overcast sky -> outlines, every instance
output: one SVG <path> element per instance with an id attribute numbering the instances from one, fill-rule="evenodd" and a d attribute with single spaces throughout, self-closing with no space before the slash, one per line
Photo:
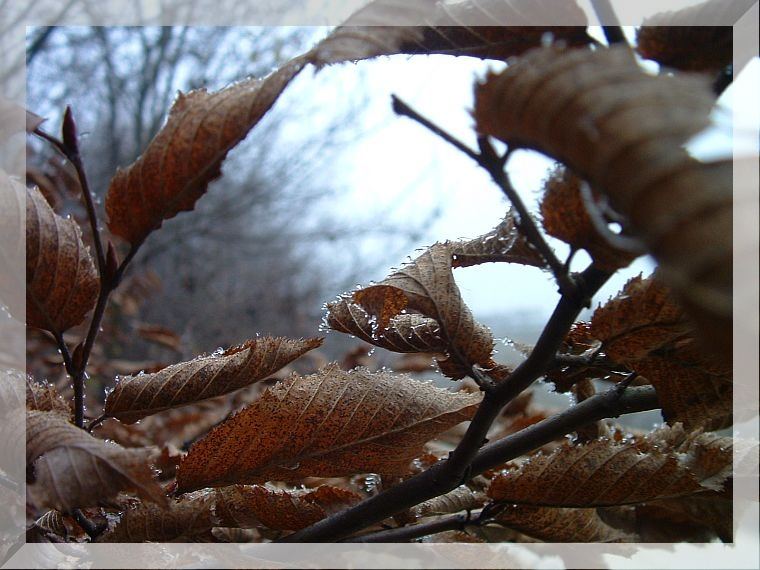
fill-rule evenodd
<path id="1" fill-rule="evenodd" d="M 359 80 L 368 94 L 368 104 L 357 119 L 366 131 L 352 151 L 340 158 L 341 164 L 330 166 L 341 175 L 335 182 L 349 190 L 348 197 L 336 206 L 347 217 L 358 211 L 393 211 L 397 219 L 422 219 L 433 209 L 439 208 L 441 214 L 415 246 L 423 247 L 439 240 L 473 237 L 488 231 L 500 221 L 508 206 L 499 190 L 473 161 L 408 118 L 394 116 L 390 106 L 390 94 L 395 93 L 421 113 L 474 147 L 475 139 L 471 114 L 473 82 L 485 76 L 485 71 L 502 69 L 505 64 L 466 57 L 430 56 L 393 56 L 366 62 L 330 67 L 313 76 L 308 71 L 293 87 L 294 94 L 318 81 L 327 105 L 325 111 Z M 456 270 L 455 275 L 466 301 L 477 316 L 497 312 L 534 314 L 539 319 L 549 314 L 558 298 L 556 288 L 549 275 L 534 268 L 508 264 L 488 264 L 478 267 Z M 722 111 L 716 114 L 717 127 L 694 147 L 699 156 L 710 157 L 730 154 L 732 141 L 730 113 L 734 91 L 745 92 L 750 84 L 757 85 L 760 67 L 755 60 L 721 99 Z M 536 153 L 518 152 L 510 162 L 511 179 L 529 206 L 535 206 L 542 181 L 551 162 Z M 648 258 L 639 258 L 631 267 L 616 274 L 595 300 L 602 301 L 617 292 L 630 276 L 640 273 L 649 274 L 654 266 Z M 383 270 L 363 281 L 382 279 L 387 272 Z M 554 242 L 562 256 L 568 249 L 562 243 Z M 745 95 L 740 101 L 742 109 L 748 106 Z M 404 261 L 403 256 L 390 264 L 398 265 Z"/>

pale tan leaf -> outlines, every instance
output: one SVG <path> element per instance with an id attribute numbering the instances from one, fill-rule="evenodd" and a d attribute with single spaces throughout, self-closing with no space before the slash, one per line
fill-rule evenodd
<path id="1" fill-rule="evenodd" d="M 706 493 L 697 495 L 657 501 L 636 506 L 636 514 L 640 521 L 640 525 L 644 527 L 650 536 L 649 541 L 664 542 L 651 536 L 663 526 L 668 530 L 685 525 L 691 527 L 706 528 L 715 533 L 724 542 L 732 542 L 733 532 L 732 516 L 733 512 L 733 503 L 731 499 L 720 496 L 715 493 Z M 657 526 L 658 521 L 663 524 Z"/>
<path id="2" fill-rule="evenodd" d="M 669 423 L 681 422 L 689 429 L 717 430 L 729 427 L 733 422 L 733 388 L 730 373 L 706 369 L 705 365 L 681 350 L 677 349 L 660 355 L 654 354 L 632 364 L 633 369 L 647 380 L 655 387 L 664 418 Z"/>
<path id="3" fill-rule="evenodd" d="M 754 4 L 753 0 L 710 0 L 681 10 L 659 13 L 645 19 L 637 32 L 637 50 L 643 57 L 654 60 L 663 65 L 677 69 L 691 71 L 716 71 L 732 62 L 733 48 L 733 24 Z"/>
<path id="4" fill-rule="evenodd" d="M 452 267 L 465 267 L 492 262 L 502 262 L 517 263 L 542 268 L 546 267 L 546 262 L 518 230 L 512 208 L 496 228 L 486 234 L 464 242 L 456 242 L 452 244 Z"/>
<path id="5" fill-rule="evenodd" d="M 587 19 L 582 9 L 573 1 L 559 3 L 547 0 L 470 0 L 456 3 L 428 0 L 409 2 L 398 0 L 375 0 L 354 13 L 313 50 L 313 62 L 320 67 L 327 64 L 359 60 L 382 55 L 435 53 L 497 59 L 505 59 L 540 45 L 546 35 L 570 45 L 585 45 L 591 40 L 586 32 Z"/>
<path id="6" fill-rule="evenodd" d="M 416 259 L 390 275 L 380 283 L 360 289 L 353 294 L 353 300 L 377 319 L 377 327 L 382 330 L 390 324 L 391 318 L 405 311 L 414 311 L 439 322 L 442 337 L 447 341 L 449 354 L 447 360 L 440 362 L 442 372 L 453 379 L 463 378 L 474 364 L 481 364 L 485 368 L 491 368 L 494 364 L 491 358 L 493 347 L 493 338 L 488 328 L 476 322 L 470 310 L 464 302 L 452 272 L 452 243 L 432 245 Z"/>
<path id="7" fill-rule="evenodd" d="M 382 329 L 376 326 L 369 314 L 360 306 L 352 302 L 348 296 L 341 296 L 335 301 L 327 304 L 326 323 L 331 329 L 353 335 L 369 343 L 394 352 L 405 353 L 432 352 L 441 354 L 446 350 L 446 342 L 440 337 L 440 327 L 434 319 L 417 314 L 410 313 L 398 314 L 390 319 L 387 327 Z"/>
<path id="8" fill-rule="evenodd" d="M 671 290 L 655 275 L 644 279 L 638 276 L 630 279 L 617 296 L 611 299 L 595 311 L 592 318 L 590 332 L 593 337 L 602 341 L 605 353 L 616 362 L 628 363 L 644 358 L 650 353 L 667 345 L 689 333 L 691 329 L 680 306 L 673 300 Z"/>
<path id="9" fill-rule="evenodd" d="M 717 439 L 709 434 L 686 434 L 679 424 L 673 428 L 663 428 L 642 439 L 618 442 L 607 438 L 595 440 L 582 445 L 563 444 L 548 455 L 536 455 L 516 468 L 496 474 L 487 493 L 495 500 L 537 506 L 564 507 L 597 507 L 639 503 L 660 499 L 691 495 L 721 488 L 731 473 L 731 452 L 729 442 L 724 438 Z"/>
<path id="10" fill-rule="evenodd" d="M 180 95 L 171 108 L 167 122 L 151 142 L 141 157 L 125 169 L 118 170 L 109 187 L 105 202 L 109 230 L 134 245 L 139 244 L 165 221 L 183 211 L 192 210 L 196 202 L 207 190 L 209 184 L 221 175 L 221 165 L 229 151 L 241 141 L 273 105 L 282 92 L 307 62 L 303 56 L 292 60 L 261 80 L 249 79 L 210 94 L 203 89 Z"/>
<path id="11" fill-rule="evenodd" d="M 106 399 L 104 413 L 123 422 L 132 423 L 154 413 L 207 399 L 234 391 L 265 378 L 305 353 L 321 345 L 323 339 L 315 338 L 294 340 L 280 337 L 264 337 L 252 339 L 222 352 L 196 358 L 190 361 L 173 365 L 151 374 L 140 374 L 120 379 Z"/>
<path id="12" fill-rule="evenodd" d="M 39 383 L 27 375 L 26 380 L 26 410 L 49 411 L 59 413 L 63 415 L 67 418 L 71 416 L 71 408 L 57 391 L 54 386 L 46 382 Z"/>
<path id="13" fill-rule="evenodd" d="M 558 165 L 544 182 L 544 192 L 540 205 L 543 226 L 548 234 L 567 243 L 575 249 L 585 249 L 600 268 L 611 271 L 627 266 L 638 256 L 618 249 L 609 243 L 596 229 L 589 215 L 581 193 L 582 181 L 565 168 Z"/>
<path id="14" fill-rule="evenodd" d="M 164 507 L 140 503 L 131 506 L 125 510 L 116 526 L 100 537 L 97 542 L 163 542 L 181 538 L 190 538 L 214 527 L 213 517 L 214 493 L 206 490 L 186 495 L 177 500 L 172 500 Z"/>
<path id="15" fill-rule="evenodd" d="M 337 511 L 342 510 L 360 501 L 362 497 L 356 493 L 343 488 L 327 485 L 322 485 L 315 489 L 287 490 L 275 489 L 260 485 L 246 486 L 235 485 L 216 490 L 217 498 L 215 513 L 217 526 L 246 527 L 263 525 L 271 529 L 280 530 L 298 530 L 314 523 Z"/>
<path id="16" fill-rule="evenodd" d="M 94 438 L 85 431 L 68 422 L 66 418 L 57 412 L 27 411 L 27 444 L 26 461 L 28 466 L 33 464 L 36 482 L 31 488 L 36 499 L 43 505 L 65 511 L 75 507 L 95 506 L 115 497 L 121 490 L 134 490 L 140 496 L 162 505 L 167 501 L 163 490 L 154 479 L 148 463 L 154 452 L 146 448 L 126 449 L 118 445 Z"/>
<path id="17" fill-rule="evenodd" d="M 182 492 L 204 487 L 275 480 L 295 481 L 307 476 L 331 477 L 368 472 L 390 474 L 406 474 L 412 459 L 420 454 L 423 444 L 448 428 L 471 418 L 481 399 L 481 395 L 452 393 L 404 376 L 386 372 L 374 373 L 361 369 L 345 372 L 332 365 L 313 375 L 305 377 L 294 376 L 270 388 L 254 403 L 217 427 L 192 447 L 180 466 L 177 478 L 178 490 Z"/>
<path id="18" fill-rule="evenodd" d="M 421 503 L 412 509 L 414 515 L 421 518 L 436 515 L 455 513 L 462 511 L 480 508 L 487 502 L 488 498 L 483 492 L 475 491 L 464 485 L 462 485 L 449 492 Z"/>
<path id="19" fill-rule="evenodd" d="M 81 322 L 95 304 L 99 288 L 99 280 L 92 258 L 83 243 L 79 226 L 72 219 L 63 219 L 54 212 L 37 188 L 27 188 L 26 227 L 27 252 L 26 261 L 27 309 L 26 315 L 27 325 L 59 333 Z"/>
<path id="20" fill-rule="evenodd" d="M 533 148 L 560 160 L 590 184 L 593 192 L 604 195 L 611 206 L 622 216 L 624 229 L 642 241 L 659 264 L 665 280 L 683 301 L 692 318 L 702 318 L 705 343 L 725 355 L 725 339 L 731 329 L 732 303 L 732 178 L 730 161 L 701 163 L 692 158 L 682 146 L 710 124 L 710 114 L 715 102 L 707 79 L 690 75 L 650 75 L 640 68 L 627 49 L 563 50 L 557 46 L 530 51 L 498 75 L 492 75 L 476 89 L 475 116 L 479 132 L 500 138 L 512 146 Z"/>
<path id="21" fill-rule="evenodd" d="M 609 525 L 600 517 L 596 509 L 590 508 L 555 508 L 520 505 L 509 505 L 497 516 L 497 522 L 531 537 L 547 542 L 637 542 L 635 535 L 630 534 Z"/>
<path id="22" fill-rule="evenodd" d="M 13 369 L 8 369 L 4 370 L 0 370 L 0 419 L 4 419 L 6 415 L 14 415 L 24 408 L 25 396 L 25 381 L 27 378 L 23 372 Z"/>

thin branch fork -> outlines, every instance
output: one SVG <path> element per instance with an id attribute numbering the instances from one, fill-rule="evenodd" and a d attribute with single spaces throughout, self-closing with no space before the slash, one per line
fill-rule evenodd
<path id="1" fill-rule="evenodd" d="M 518 228 L 545 260 L 553 273 L 561 294 L 566 295 L 576 295 L 577 287 L 567 270 L 567 266 L 559 260 L 553 250 L 548 244 L 536 225 L 527 208 L 514 187 L 505 169 L 506 164 L 510 157 L 512 149 L 508 150 L 503 156 L 499 156 L 487 138 L 481 136 L 478 140 L 480 152 L 476 152 L 452 135 L 417 112 L 395 95 L 392 95 L 392 103 L 394 111 L 399 115 L 406 116 L 419 123 L 465 154 L 476 162 L 490 174 L 492 178 L 512 204 L 517 212 L 516 223 Z"/>
<path id="2" fill-rule="evenodd" d="M 575 278 L 582 294 L 561 298 L 529 357 L 519 365 L 511 375 L 492 390 L 486 391 L 483 399 L 463 438 L 447 460 L 439 462 L 424 472 L 356 505 L 289 536 L 283 540 L 309 542 L 337 540 L 426 500 L 448 492 L 480 472 L 475 463 L 492 424 L 505 405 L 518 395 L 542 374 L 551 364 L 558 348 L 581 309 L 589 298 L 606 282 L 610 275 L 592 265 Z M 519 455 L 543 445 L 543 440 L 535 439 L 528 440 L 528 449 L 520 449 Z M 552 433 L 550 440 L 567 432 L 556 435 Z M 591 398 L 578 406 L 595 400 Z"/>

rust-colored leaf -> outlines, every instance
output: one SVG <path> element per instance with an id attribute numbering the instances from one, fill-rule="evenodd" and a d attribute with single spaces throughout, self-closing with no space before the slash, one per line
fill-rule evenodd
<path id="1" fill-rule="evenodd" d="M 584 11 L 573 1 L 558 3 L 547 0 L 470 0 L 453 4 L 435 0 L 422 0 L 410 3 L 397 0 L 375 0 L 354 13 L 313 50 L 313 60 L 317 66 L 364 59 L 380 55 L 433 53 L 503 60 L 540 45 L 546 34 L 569 45 L 586 45 L 591 40 L 586 32 L 587 21 Z M 551 25 L 546 25 L 548 16 L 551 20 Z"/>
<path id="2" fill-rule="evenodd" d="M 389 474 L 402 474 L 408 472 L 410 460 L 419 455 L 424 443 L 456 424 L 471 418 L 481 398 L 478 394 L 452 393 L 404 376 L 386 372 L 374 373 L 361 369 L 345 372 L 332 365 L 315 374 L 304 377 L 294 376 L 270 388 L 253 404 L 217 427 L 192 447 L 180 466 L 177 478 L 179 492 L 205 487 L 276 480 L 295 481 L 307 476 L 330 477 L 369 472 Z"/>
<path id="3" fill-rule="evenodd" d="M 681 348 L 659 355 L 651 355 L 644 359 L 633 364 L 634 370 L 645 378 L 655 387 L 664 417 L 668 423 L 682 422 L 687 429 L 717 430 L 728 427 L 732 424 L 733 402 L 733 389 L 729 373 L 706 369 L 702 362 Z"/>
<path id="4" fill-rule="evenodd" d="M 182 406 L 231 392 L 265 378 L 305 353 L 321 345 L 323 339 L 315 338 L 294 340 L 280 337 L 263 337 L 250 340 L 222 352 L 196 358 L 190 361 L 173 365 L 151 374 L 140 374 L 121 379 L 106 399 L 104 413 L 127 423 L 133 423 L 144 417 L 170 408 Z"/>
<path id="5" fill-rule="evenodd" d="M 167 122 L 137 160 L 127 168 L 118 170 L 109 187 L 105 202 L 109 230 L 134 245 L 139 244 L 165 221 L 183 211 L 192 210 L 196 202 L 207 190 L 209 184 L 221 175 L 221 165 L 229 151 L 247 136 L 250 131 L 272 106 L 289 83 L 301 70 L 308 61 L 303 57 L 297 57 L 263 79 L 249 79 L 210 94 L 204 88 L 180 95 L 171 108 Z"/>
<path id="6" fill-rule="evenodd" d="M 688 71 L 715 71 L 731 63 L 733 52 L 733 25 L 753 4 L 753 0 L 710 0 L 705 2 L 679 10 L 660 13 L 645 19 L 637 32 L 637 50 L 642 56 L 672 68 Z"/>
<path id="7" fill-rule="evenodd" d="M 547 542 L 637 542 L 635 535 L 630 534 L 609 525 L 600 516 L 596 509 L 590 508 L 555 508 L 520 505 L 509 505 L 495 518 L 497 522 L 531 537 Z"/>
<path id="8" fill-rule="evenodd" d="M 224 495 L 224 500 L 217 499 L 215 511 L 218 526 L 246 527 L 253 516 L 259 524 L 277 530 L 299 530 L 360 501 L 362 497 L 354 492 L 339 487 L 324 485 L 312 490 L 280 490 L 258 485 L 248 486 L 237 485 L 216 490 L 218 495 Z"/>
<path id="9" fill-rule="evenodd" d="M 169 502 L 163 507 L 141 503 L 128 506 L 113 529 L 98 538 L 98 542 L 162 542 L 184 538 L 188 539 L 214 527 L 213 509 L 215 500 L 215 493 L 207 491 L 200 491 Z"/>
<path id="10" fill-rule="evenodd" d="M 597 507 L 639 503 L 660 499 L 691 495 L 722 488 L 731 471 L 731 438 L 717 438 L 709 434 L 686 434 L 679 425 L 673 428 L 663 428 L 642 439 L 618 442 L 607 438 L 598 439 L 582 445 L 563 444 L 548 455 L 535 455 L 515 469 L 496 474 L 487 493 L 495 500 L 525 505 L 559 507 Z"/>
<path id="11" fill-rule="evenodd" d="M 26 459 L 27 465 L 34 465 L 35 483 L 29 488 L 39 504 L 67 512 L 76 507 L 96 506 L 107 502 L 123 490 L 134 490 L 137 494 L 158 504 L 164 504 L 166 499 L 162 489 L 154 479 L 148 462 L 153 452 L 145 448 L 125 449 L 118 445 L 94 438 L 85 431 L 73 425 L 62 415 L 54 412 L 34 411 L 27 412 L 27 444 Z"/>
<path id="12" fill-rule="evenodd" d="M 620 293 L 595 311 L 591 321 L 591 335 L 603 342 L 605 353 L 616 362 L 627 363 L 644 358 L 652 352 L 669 344 L 690 332 L 690 327 L 680 306 L 673 300 L 671 290 L 658 278 L 652 275 L 644 280 L 638 275 L 627 282 Z"/>
<path id="13" fill-rule="evenodd" d="M 54 386 L 46 382 L 40 383 L 27 376 L 26 381 L 26 410 L 49 411 L 59 413 L 68 418 L 71 416 L 71 408 L 63 399 Z"/>
<path id="14" fill-rule="evenodd" d="M 440 337 L 440 327 L 434 319 L 417 314 L 410 313 L 398 314 L 390 319 L 387 327 L 383 329 L 378 328 L 370 316 L 361 306 L 354 303 L 346 296 L 341 296 L 335 301 L 327 304 L 326 323 L 334 330 L 353 335 L 368 343 L 399 353 L 411 353 L 426 352 L 443 353 L 446 348 L 446 342 Z"/>
<path id="15" fill-rule="evenodd" d="M 621 218 L 627 232 L 641 240 L 660 265 L 664 279 L 683 301 L 690 315 L 704 324 L 701 328 L 707 346 L 724 355 L 732 318 L 732 178 L 730 161 L 701 163 L 690 156 L 683 145 L 708 125 L 715 100 L 706 78 L 678 74 L 654 76 L 642 70 L 627 49 L 565 50 L 556 46 L 533 50 L 476 88 L 475 116 L 479 132 L 496 137 L 515 147 L 534 148 L 563 162 L 588 183 L 594 193 L 604 195 Z"/>
<path id="16" fill-rule="evenodd" d="M 72 219 L 64 219 L 54 213 L 37 188 L 27 188 L 26 219 L 26 246 L 27 325 L 53 332 L 61 332 L 82 322 L 85 316 L 95 305 L 99 287 L 99 280 L 92 258 L 83 243 L 79 226 Z"/>
<path id="17" fill-rule="evenodd" d="M 439 322 L 442 337 L 447 341 L 448 359 L 440 363 L 442 372 L 453 379 L 461 378 L 468 374 L 473 364 L 482 364 L 486 368 L 492 368 L 493 338 L 488 328 L 476 322 L 470 310 L 464 302 L 452 272 L 452 243 L 432 245 L 416 259 L 390 275 L 380 283 L 360 289 L 353 294 L 353 300 L 377 319 L 377 327 L 382 330 L 388 327 L 393 317 L 405 311 L 414 311 Z"/>
<path id="18" fill-rule="evenodd" d="M 467 241 L 452 243 L 452 267 L 465 267 L 492 262 L 502 262 L 517 263 L 542 268 L 546 267 L 546 262 L 518 230 L 512 209 L 510 209 L 502 222 L 495 228 L 486 234 Z"/>
<path id="19" fill-rule="evenodd" d="M 584 203 L 581 193 L 581 180 L 567 169 L 560 166 L 551 173 L 544 184 L 544 193 L 540 206 L 543 225 L 548 234 L 567 243 L 576 249 L 585 249 L 600 268 L 611 271 L 628 266 L 637 255 L 619 250 L 609 243 L 595 228 Z"/>

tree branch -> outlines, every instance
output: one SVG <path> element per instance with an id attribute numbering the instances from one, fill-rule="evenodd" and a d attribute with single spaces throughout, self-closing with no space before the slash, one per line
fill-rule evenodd
<path id="1" fill-rule="evenodd" d="M 451 530 L 464 530 L 468 524 L 476 524 L 476 522 L 468 520 L 467 514 L 456 514 L 443 517 L 430 521 L 412 525 L 369 533 L 362 535 L 345 539 L 339 542 L 362 543 L 378 543 L 407 542 L 414 539 Z"/>
<path id="2" fill-rule="evenodd" d="M 529 212 L 519 195 L 513 186 L 505 168 L 506 163 L 511 154 L 511 149 L 503 156 L 498 156 L 495 150 L 487 138 L 482 137 L 478 139 L 480 149 L 479 153 L 471 149 L 466 145 L 420 114 L 396 96 L 392 94 L 392 103 L 394 111 L 400 115 L 408 117 L 424 126 L 465 154 L 476 162 L 489 173 L 494 181 L 511 202 L 518 214 L 516 221 L 517 226 L 533 247 L 535 247 L 548 264 L 554 275 L 562 294 L 575 295 L 575 285 L 567 271 L 567 266 L 559 260 L 538 229 Z"/>
<path id="3" fill-rule="evenodd" d="M 352 507 L 285 538 L 286 542 L 297 541 L 310 542 L 336 540 L 382 520 L 400 511 L 452 490 L 475 474 L 473 462 L 480 448 L 486 441 L 487 432 L 502 408 L 540 376 L 551 364 L 558 348 L 578 314 L 587 301 L 606 281 L 610 274 L 592 265 L 576 278 L 578 288 L 575 295 L 562 297 L 545 327 L 530 356 L 518 366 L 510 376 L 492 390 L 487 391 L 467 431 L 447 460 L 436 463 L 430 469 Z M 533 449 L 543 444 L 539 443 Z"/>

